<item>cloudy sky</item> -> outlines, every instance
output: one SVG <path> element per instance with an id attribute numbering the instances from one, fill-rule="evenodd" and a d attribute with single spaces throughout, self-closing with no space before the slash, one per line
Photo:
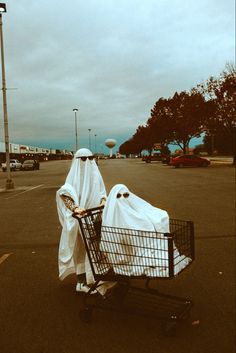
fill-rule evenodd
<path id="1" fill-rule="evenodd" d="M 56 148 L 74 149 L 75 145 L 75 125 L 73 107 L 77 109 L 79 147 L 88 147 L 89 141 L 88 129 L 91 128 L 91 142 L 93 149 L 96 135 L 97 150 L 105 152 L 104 139 L 115 138 L 118 146 L 133 135 L 138 125 L 145 124 L 156 101 L 161 97 L 171 97 L 176 91 L 187 90 L 204 81 L 212 75 L 217 77 L 224 68 L 226 63 L 234 61 L 234 0 L 69 0 L 7 0 L 7 13 L 3 14 L 3 22 L 9 125 L 11 142 Z M 3 115 L 1 101 L 0 110 L 0 140 L 3 140 Z"/>

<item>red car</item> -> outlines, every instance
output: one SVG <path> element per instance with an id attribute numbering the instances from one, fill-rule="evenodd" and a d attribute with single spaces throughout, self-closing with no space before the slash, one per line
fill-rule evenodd
<path id="1" fill-rule="evenodd" d="M 171 159 L 170 164 L 171 165 L 177 168 L 187 166 L 188 166 L 207 167 L 210 163 L 211 162 L 207 159 L 199 157 L 195 155 L 189 155 L 185 154 L 187 155 L 182 155 Z"/>

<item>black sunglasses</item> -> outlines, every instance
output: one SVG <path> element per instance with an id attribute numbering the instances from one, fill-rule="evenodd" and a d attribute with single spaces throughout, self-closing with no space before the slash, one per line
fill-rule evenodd
<path id="1" fill-rule="evenodd" d="M 87 157 L 90 161 L 94 159 L 96 157 L 92 156 L 84 156 L 80 157 L 76 157 L 77 159 L 81 158 L 80 159 L 85 162 L 87 159 Z"/>
<path id="2" fill-rule="evenodd" d="M 130 197 L 129 196 L 129 194 L 130 193 L 127 192 L 123 193 L 123 197 L 126 198 Z M 116 197 L 119 198 L 122 196 L 121 192 L 120 194 L 119 192 Z"/>

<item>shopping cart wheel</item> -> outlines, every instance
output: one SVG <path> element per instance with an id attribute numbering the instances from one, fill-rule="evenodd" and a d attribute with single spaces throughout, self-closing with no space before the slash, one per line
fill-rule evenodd
<path id="1" fill-rule="evenodd" d="M 170 336 L 175 336 L 177 327 L 177 323 L 173 321 L 162 321 L 161 324 L 161 328 L 162 332 L 165 336 L 172 337 Z"/>
<path id="2" fill-rule="evenodd" d="M 92 321 L 92 308 L 88 308 L 88 307 L 84 309 L 79 312 L 79 317 L 82 322 L 88 323 Z"/>

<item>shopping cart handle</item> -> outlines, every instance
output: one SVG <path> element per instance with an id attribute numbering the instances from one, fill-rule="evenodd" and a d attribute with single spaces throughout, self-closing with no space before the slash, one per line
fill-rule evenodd
<path id="1" fill-rule="evenodd" d="M 72 216 L 73 217 L 77 219 L 80 218 L 84 217 L 85 215 L 89 215 L 88 214 L 98 210 L 102 210 L 104 207 L 104 205 L 100 206 L 93 208 L 86 209 L 82 215 L 76 214 L 78 213 L 73 213 Z"/>

